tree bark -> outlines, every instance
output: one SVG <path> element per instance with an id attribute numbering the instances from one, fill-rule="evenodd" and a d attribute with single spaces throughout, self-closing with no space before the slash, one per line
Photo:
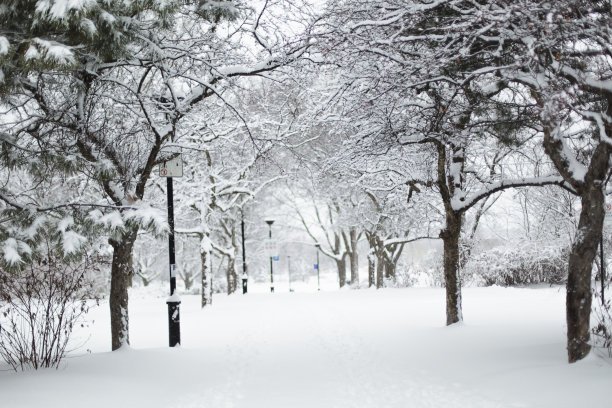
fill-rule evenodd
<path id="1" fill-rule="evenodd" d="M 390 259 L 386 259 L 384 264 L 385 268 L 385 273 L 384 271 L 385 278 L 390 279 L 395 279 L 396 271 L 396 265 L 395 263 L 392 259 L 388 258 Z"/>
<path id="2" fill-rule="evenodd" d="M 564 178 L 578 193 L 581 199 L 581 210 L 576 238 L 570 252 L 568 266 L 568 279 L 566 287 L 566 312 L 568 361 L 572 363 L 580 360 L 587 356 L 590 351 L 590 318 L 592 298 L 591 286 L 592 272 L 592 266 L 595 259 L 603 228 L 605 199 L 604 195 L 605 181 L 610 169 L 610 155 L 612 147 L 601 140 L 593 151 L 584 179 L 575 178 L 573 169 L 569 165 L 563 153 L 565 148 L 562 140 L 552 137 L 551 127 L 545 127 L 543 144 L 547 154 L 552 160 L 559 172 Z M 612 115 L 612 96 L 607 96 L 608 107 L 606 111 L 607 116 Z M 605 132 L 608 136 L 612 134 L 612 126 L 605 124 Z"/>
<path id="3" fill-rule="evenodd" d="M 395 279 L 396 275 L 396 264 L 398 259 L 401 254 L 401 249 L 398 254 L 396 253 L 398 244 L 394 244 L 388 246 L 382 250 L 382 254 L 384 258 L 384 274 L 385 278 L 390 279 Z"/>
<path id="4" fill-rule="evenodd" d="M 375 286 L 376 282 L 375 269 L 376 266 L 375 261 L 375 255 L 371 251 L 368 255 L 368 287 L 370 287 Z"/>
<path id="5" fill-rule="evenodd" d="M 402 254 L 405 246 L 404 242 L 400 244 L 394 244 L 392 248 L 392 251 L 390 251 L 390 259 L 389 261 L 391 270 L 389 273 L 391 277 L 395 280 L 396 278 L 397 265 Z"/>
<path id="6" fill-rule="evenodd" d="M 369 252 L 367 256 L 368 264 L 368 287 L 376 286 L 376 241 L 375 234 L 366 231 L 366 237 L 368 241 L 369 247 Z"/>
<path id="7" fill-rule="evenodd" d="M 208 238 L 205 236 L 201 238 L 200 256 L 201 258 L 201 309 L 208 305 L 212 304 L 212 277 L 211 258 L 211 254 L 209 248 L 209 242 L 206 242 Z"/>
<path id="8" fill-rule="evenodd" d="M 229 257 L 227 270 L 226 274 L 227 278 L 227 292 L 229 296 L 237 290 L 237 286 L 238 278 L 235 267 L 235 257 Z"/>
<path id="9" fill-rule="evenodd" d="M 440 237 L 443 241 L 443 247 L 444 251 L 443 260 L 444 275 L 446 295 L 446 324 L 449 325 L 459 322 L 463 320 L 461 304 L 461 291 L 459 275 L 459 241 L 461 229 L 461 215 L 447 210 L 446 219 L 446 227 L 440 233 Z"/>
<path id="10" fill-rule="evenodd" d="M 236 228 L 236 222 L 232 218 L 230 232 L 231 241 L 231 246 L 232 254 L 228 256 L 227 281 L 227 288 L 228 296 L 236 292 L 238 287 L 238 276 L 236 270 L 236 259 L 238 251 L 237 239 Z"/>
<path id="11" fill-rule="evenodd" d="M 384 287 L 384 259 L 382 255 L 380 254 L 376 254 L 376 288 L 378 289 Z"/>
<path id="12" fill-rule="evenodd" d="M 110 310 L 112 350 L 116 350 L 125 345 L 129 345 L 129 324 L 128 301 L 128 289 L 130 281 L 130 277 L 133 273 L 132 262 L 132 251 L 137 235 L 137 229 L 132 229 L 126 233 L 118 240 L 109 239 L 109 243 L 113 249 L 113 256 L 111 268 L 111 284 L 109 302 Z"/>
<path id="13" fill-rule="evenodd" d="M 187 274 L 186 272 L 183 278 L 183 279 L 185 287 L 185 290 L 188 291 L 192 288 L 194 281 L 194 277 L 191 273 Z"/>
<path id="14" fill-rule="evenodd" d="M 350 238 L 351 250 L 349 254 L 350 265 L 351 277 L 351 285 L 358 287 L 359 285 L 359 273 L 358 254 L 357 249 L 358 241 L 357 232 L 355 228 L 351 228 L 349 232 Z"/>
<path id="15" fill-rule="evenodd" d="M 566 304 L 567 336 L 568 358 L 570 363 L 583 359 L 589 352 L 591 348 L 589 344 L 590 336 L 590 318 L 592 298 L 591 283 L 592 265 L 597 253 L 597 249 L 601 236 L 604 213 L 604 195 L 601 185 L 589 189 L 581 198 L 582 208 L 580 215 L 577 238 L 572 248 L 569 258 Z"/>
<path id="16" fill-rule="evenodd" d="M 346 284 L 346 254 L 339 260 L 337 259 L 335 260 L 338 272 L 339 284 L 340 288 L 344 287 Z"/>

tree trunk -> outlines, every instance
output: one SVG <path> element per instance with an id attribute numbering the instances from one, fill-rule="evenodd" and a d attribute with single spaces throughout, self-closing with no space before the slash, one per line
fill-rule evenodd
<path id="1" fill-rule="evenodd" d="M 185 291 L 189 291 L 193 285 L 195 278 L 194 274 L 195 275 L 194 271 L 190 269 L 189 273 L 185 270 L 184 272 L 183 279 L 185 287 Z"/>
<path id="2" fill-rule="evenodd" d="M 208 305 L 212 304 L 212 275 L 211 258 L 212 256 L 210 243 L 207 236 L 205 235 L 201 237 L 200 255 L 201 257 L 201 307 L 203 308 Z"/>
<path id="3" fill-rule="evenodd" d="M 368 255 L 368 287 L 370 287 L 375 286 L 376 282 L 375 267 L 376 267 L 375 258 L 376 260 L 375 255 L 371 251 Z"/>
<path id="4" fill-rule="evenodd" d="M 226 270 L 227 284 L 227 292 L 229 296 L 237 290 L 238 275 L 237 277 L 235 265 L 236 261 L 235 257 L 229 257 L 227 271 Z"/>
<path id="5" fill-rule="evenodd" d="M 376 286 L 376 237 L 374 233 L 366 232 L 366 235 L 370 249 L 367 257 L 368 261 L 368 287 Z"/>
<path id="6" fill-rule="evenodd" d="M 382 254 L 377 254 L 376 257 L 376 288 L 378 289 L 384 287 L 384 260 Z"/>
<path id="7" fill-rule="evenodd" d="M 358 253 L 355 251 L 349 254 L 350 267 L 351 281 L 351 285 L 357 287 L 359 286 L 359 274 L 358 267 L 359 269 L 358 261 Z"/>
<path id="8" fill-rule="evenodd" d="M 595 259 L 602 232 L 604 216 L 604 205 L 605 201 L 604 192 L 606 178 L 610 169 L 610 158 L 612 147 L 602 140 L 593 151 L 588 168 L 583 180 L 574 178 L 574 174 L 563 153 L 565 148 L 562 142 L 554 138 L 550 129 L 545 128 L 543 145 L 547 154 L 568 183 L 572 185 L 579 193 L 581 200 L 581 209 L 576 237 L 569 256 L 568 269 L 568 277 L 566 289 L 566 312 L 568 361 L 572 363 L 580 360 L 587 356 L 590 350 L 590 318 L 592 298 L 591 286 L 592 272 L 592 264 Z M 612 96 L 608 96 L 606 115 L 612 115 Z M 612 126 L 605 124 L 605 131 L 606 135 L 612 135 Z"/>
<path id="9" fill-rule="evenodd" d="M 570 363 L 580 360 L 588 354 L 591 348 L 589 344 L 590 336 L 590 318 L 592 298 L 591 285 L 592 264 L 597 254 L 597 249 L 601 237 L 604 214 L 604 196 L 601 185 L 590 187 L 581 197 L 582 208 L 580 215 L 576 241 L 572 247 L 569 259 L 566 301 L 567 338 L 568 358 Z"/>
<path id="10" fill-rule="evenodd" d="M 395 281 L 396 270 L 396 266 L 394 261 L 390 258 L 385 260 L 385 270 L 384 274 L 387 279 L 394 279 Z"/>
<path id="11" fill-rule="evenodd" d="M 231 244 L 232 254 L 229 256 L 227 273 L 228 295 L 236 292 L 238 287 L 238 276 L 236 270 L 236 261 L 238 250 L 236 228 L 236 223 L 233 218 L 231 225 Z"/>
<path id="12" fill-rule="evenodd" d="M 339 287 L 341 288 L 345 286 L 346 284 L 346 255 L 339 260 L 335 260 L 337 266 L 339 282 Z"/>
<path id="13" fill-rule="evenodd" d="M 463 320 L 461 305 L 461 291 L 459 275 L 459 241 L 461 229 L 461 215 L 447 210 L 446 221 L 446 228 L 440 232 L 440 237 L 443 241 L 444 254 L 443 259 L 444 275 L 446 295 L 446 310 L 447 326 Z"/>
<path id="14" fill-rule="evenodd" d="M 113 256 L 111 270 L 111 284 L 109 302 L 110 310 L 112 351 L 116 350 L 125 345 L 129 345 L 129 325 L 128 302 L 128 289 L 130 281 L 130 277 L 133 273 L 132 264 L 132 251 L 137 235 L 137 230 L 133 229 L 122 236 L 120 241 L 109 239 L 109 243 L 113 249 Z"/>
<path id="15" fill-rule="evenodd" d="M 359 271 L 358 254 L 357 249 L 358 241 L 357 232 L 355 228 L 351 228 L 349 232 L 350 236 L 350 241 L 351 251 L 349 254 L 350 265 L 351 277 L 351 285 L 357 287 L 359 286 Z"/>

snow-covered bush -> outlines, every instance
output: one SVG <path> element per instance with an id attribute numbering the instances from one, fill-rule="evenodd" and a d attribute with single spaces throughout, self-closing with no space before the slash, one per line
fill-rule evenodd
<path id="1" fill-rule="evenodd" d="M 99 263 L 90 257 L 86 256 L 78 260 L 66 261 L 60 258 L 48 247 L 47 253 L 19 270 L 0 270 L 0 356 L 15 370 L 28 368 L 57 367 L 64 356 L 70 335 L 75 325 L 82 324 L 81 319 L 88 310 L 93 288 L 86 276 L 98 270 Z"/>
<path id="2" fill-rule="evenodd" d="M 595 310 L 596 323 L 592 329 L 594 346 L 606 350 L 609 357 L 612 357 L 612 308 L 608 300 L 604 306 L 600 305 Z"/>
<path id="3" fill-rule="evenodd" d="M 444 278 L 443 257 L 442 253 L 436 252 L 430 252 L 428 255 L 428 260 L 423 264 L 418 272 L 418 283 L 420 286 L 435 287 L 443 288 L 445 285 Z"/>
<path id="4" fill-rule="evenodd" d="M 512 246 L 497 247 L 474 255 L 467 261 L 463 271 L 464 281 L 483 286 L 497 285 L 508 286 L 542 283 L 562 284 L 567 279 L 568 251 L 560 246 L 550 245 L 534 242 L 522 242 Z"/>
<path id="5" fill-rule="evenodd" d="M 594 295 L 593 302 L 593 314 L 595 318 L 595 323 L 592 328 L 593 340 L 593 344 L 596 348 L 605 349 L 609 357 L 612 357 L 612 304 L 608 295 L 605 296 L 605 299 L 602 303 L 602 295 L 595 284 L 593 288 Z M 605 286 L 606 293 L 609 293 L 610 284 L 609 280 Z"/>
<path id="6" fill-rule="evenodd" d="M 393 277 L 387 278 L 385 279 L 384 284 L 385 287 L 396 287 L 401 288 L 408 287 L 412 287 L 419 283 L 419 273 L 416 269 L 414 265 L 403 262 L 400 260 L 395 270 L 395 273 Z"/>

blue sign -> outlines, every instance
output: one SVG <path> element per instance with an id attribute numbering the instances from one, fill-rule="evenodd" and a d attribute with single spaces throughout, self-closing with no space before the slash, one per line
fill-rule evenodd
<path id="1" fill-rule="evenodd" d="M 273 261 L 279 261 L 280 257 L 278 256 L 274 256 L 273 259 Z"/>
<path id="2" fill-rule="evenodd" d="M 314 269 L 316 270 L 320 269 L 318 267 L 318 264 L 314 264 Z"/>

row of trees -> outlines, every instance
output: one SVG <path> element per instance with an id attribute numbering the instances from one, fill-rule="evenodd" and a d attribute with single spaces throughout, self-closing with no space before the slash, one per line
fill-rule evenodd
<path id="1" fill-rule="evenodd" d="M 237 1 L 149 1 L 10 2 L 0 10 L 0 51 L 2 92 L 0 129 L 4 183 L 0 192 L 5 218 L 0 225 L 4 273 L 18 274 L 25 261 L 38 259 L 40 231 L 54 231 L 58 254 L 75 258 L 102 237 L 112 248 L 110 299 L 113 350 L 129 342 L 128 289 L 134 269 L 133 249 L 143 231 L 162 237 L 168 229 L 159 202 L 163 188 L 154 174 L 156 166 L 181 151 L 187 167 L 177 189 L 177 232 L 198 240 L 203 307 L 212 301 L 212 251 L 225 259 L 228 292 L 237 288 L 238 235 L 242 216 L 262 190 L 275 199 L 259 205 L 288 208 L 312 242 L 336 264 L 340 286 L 359 281 L 358 242 L 368 242 L 368 283 L 379 287 L 393 274 L 406 243 L 423 239 L 442 239 L 447 325 L 462 321 L 460 271 L 468 263 L 481 219 L 506 189 L 520 189 L 526 214 L 535 199 L 551 205 L 533 227 L 540 240 L 570 240 L 567 287 L 568 356 L 571 363 L 585 357 L 590 350 L 591 270 L 602 231 L 606 187 L 610 173 L 611 126 L 610 3 L 606 1 L 506 1 L 330 0 L 318 14 L 308 4 L 285 0 L 266 0 L 250 6 Z M 567 195 L 577 197 L 581 205 L 575 211 L 559 200 Z M 577 211 L 576 229 L 562 227 Z M 541 195 L 526 187 L 547 189 Z"/>
<path id="2" fill-rule="evenodd" d="M 577 233 L 569 253 L 567 293 L 568 361 L 580 360 L 590 351 L 591 271 L 602 232 L 606 186 L 610 173 L 611 99 L 610 74 L 610 3 L 602 1 L 556 2 L 516 1 L 390 1 L 378 3 L 347 0 L 330 2 L 325 21 L 320 25 L 318 48 L 321 61 L 334 64 L 327 73 L 339 89 L 332 99 L 336 131 L 348 137 L 349 156 L 347 174 L 357 171 L 374 180 L 374 186 L 388 189 L 402 184 L 416 188 L 429 185 L 442 203 L 440 238 L 444 245 L 444 276 L 447 294 L 447 324 L 461 321 L 460 254 L 459 250 L 466 212 L 486 208 L 486 200 L 503 189 L 530 186 L 558 185 L 580 198 L 581 207 Z M 396 154 L 406 161 L 406 150 L 416 158 L 401 169 L 387 163 Z M 519 161 L 531 163 L 528 168 L 516 166 Z"/>

